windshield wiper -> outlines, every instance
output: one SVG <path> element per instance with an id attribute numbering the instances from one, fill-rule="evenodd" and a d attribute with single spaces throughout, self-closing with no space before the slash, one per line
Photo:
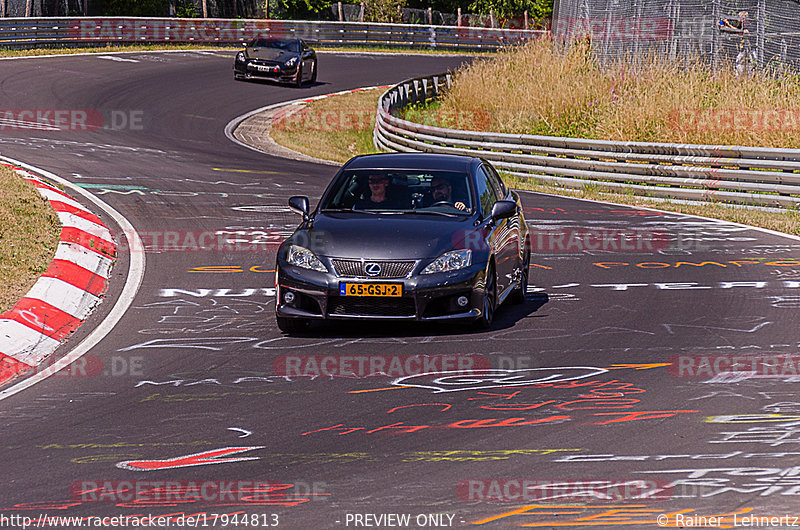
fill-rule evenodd
<path id="1" fill-rule="evenodd" d="M 467 213 L 463 213 L 459 214 L 443 212 L 438 211 L 422 210 L 406 210 L 405 212 L 407 213 L 423 215 L 436 215 L 450 217 L 458 217 L 470 215 Z"/>
<path id="2" fill-rule="evenodd" d="M 320 211 L 323 213 L 349 213 L 353 212 L 362 213 L 375 214 L 379 212 L 374 211 L 358 209 L 354 208 L 327 208 Z"/>

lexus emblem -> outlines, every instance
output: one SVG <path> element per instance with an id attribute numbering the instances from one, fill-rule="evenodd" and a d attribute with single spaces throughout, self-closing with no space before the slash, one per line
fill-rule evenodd
<path id="1" fill-rule="evenodd" d="M 381 272 L 382 269 L 379 263 L 370 262 L 365 264 L 364 267 L 365 273 L 370 276 L 378 276 Z"/>

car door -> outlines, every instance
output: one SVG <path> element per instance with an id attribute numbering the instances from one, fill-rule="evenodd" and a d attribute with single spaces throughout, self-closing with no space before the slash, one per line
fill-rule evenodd
<path id="1" fill-rule="evenodd" d="M 517 278 L 519 266 L 519 230 L 518 215 L 510 218 L 499 220 L 494 228 L 494 244 L 496 251 L 496 267 L 498 278 L 498 294 L 502 293 Z M 498 200 L 508 199 L 507 192 L 499 177 L 489 165 L 485 163 L 479 167 L 479 180 L 485 180 L 487 186 L 492 198 L 492 204 Z"/>

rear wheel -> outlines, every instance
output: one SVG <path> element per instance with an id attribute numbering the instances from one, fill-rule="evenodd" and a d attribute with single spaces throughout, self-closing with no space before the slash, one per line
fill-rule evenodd
<path id="1" fill-rule="evenodd" d="M 276 317 L 278 327 L 282 332 L 287 333 L 297 333 L 302 331 L 306 329 L 309 325 L 309 321 L 305 319 L 300 319 L 280 317 Z"/>
<path id="2" fill-rule="evenodd" d="M 482 313 L 477 322 L 480 329 L 488 329 L 492 324 L 496 307 L 497 293 L 497 285 L 494 264 L 490 263 L 486 275 Z"/>
<path id="3" fill-rule="evenodd" d="M 530 248 L 526 245 L 525 253 L 522 261 L 519 285 L 512 293 L 511 298 L 513 304 L 523 304 L 525 300 L 529 278 L 530 254 Z"/>

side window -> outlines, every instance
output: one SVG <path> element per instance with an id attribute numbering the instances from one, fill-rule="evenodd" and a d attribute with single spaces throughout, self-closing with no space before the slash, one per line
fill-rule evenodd
<path id="1" fill-rule="evenodd" d="M 488 173 L 490 182 L 493 186 L 498 192 L 498 200 L 504 199 L 507 193 L 506 187 L 496 171 L 491 165 L 487 164 L 483 166 L 487 173 Z"/>
<path id="2" fill-rule="evenodd" d="M 496 202 L 496 194 L 492 187 L 488 176 L 481 166 L 479 167 L 476 173 L 475 181 L 477 194 L 484 216 L 488 216 L 491 212 L 493 204 Z"/>

